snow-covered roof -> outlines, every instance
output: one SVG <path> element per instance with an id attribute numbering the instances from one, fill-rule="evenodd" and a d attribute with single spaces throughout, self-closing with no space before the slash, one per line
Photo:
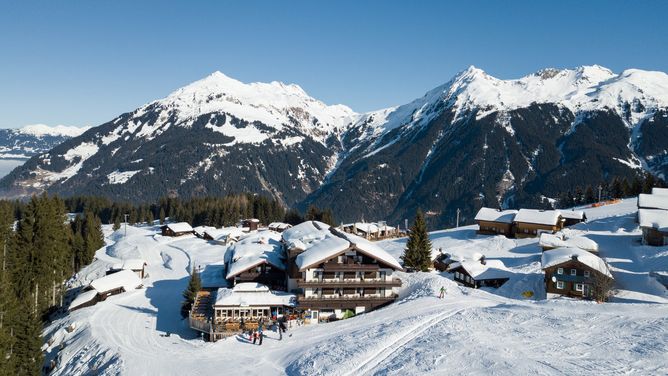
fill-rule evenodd
<path id="1" fill-rule="evenodd" d="M 368 256 L 391 266 L 399 270 L 403 270 L 403 269 L 397 260 L 385 250 L 374 243 L 368 240 L 353 234 L 337 231 L 336 234 L 350 242 L 353 245 Z"/>
<path id="2" fill-rule="evenodd" d="M 192 232 L 193 230 L 189 223 L 185 222 L 177 222 L 179 223 L 174 223 L 166 224 L 167 228 L 171 230 L 176 233 L 185 232 Z"/>
<path id="3" fill-rule="evenodd" d="M 203 236 L 208 230 L 214 230 L 217 228 L 210 226 L 197 226 L 193 228 L 194 232 L 199 236 Z"/>
<path id="4" fill-rule="evenodd" d="M 517 210 L 503 210 L 503 211 L 491 208 L 482 207 L 475 216 L 474 221 L 487 221 L 491 222 L 512 223 L 515 217 L 518 212 Z"/>
<path id="5" fill-rule="evenodd" d="M 668 210 L 652 209 L 638 209 L 638 218 L 640 227 L 651 228 L 664 232 L 668 231 Z"/>
<path id="6" fill-rule="evenodd" d="M 203 288 L 217 288 L 224 287 L 228 286 L 228 282 L 226 278 L 225 265 L 222 260 L 217 262 L 208 264 L 204 266 L 203 270 L 200 271 L 201 284 Z"/>
<path id="7" fill-rule="evenodd" d="M 268 227 L 271 230 L 283 230 L 292 227 L 290 224 L 281 222 L 273 222 L 269 224 Z"/>
<path id="8" fill-rule="evenodd" d="M 296 298 L 294 294 L 276 291 L 271 291 L 267 286 L 256 283 L 239 283 L 233 288 L 222 288 L 218 289 L 215 305 L 217 307 L 236 307 L 259 306 L 294 306 L 296 302 Z"/>
<path id="9" fill-rule="evenodd" d="M 655 209 L 659 209 L 668 210 L 668 195 L 664 195 L 658 194 L 660 195 L 650 194 L 639 194 L 638 199 L 638 208 Z"/>
<path id="10" fill-rule="evenodd" d="M 550 225 L 557 225 L 561 216 L 561 212 L 557 210 L 547 210 L 525 209 L 520 209 L 515 217 L 514 222 L 529 223 L 535 224 Z"/>
<path id="11" fill-rule="evenodd" d="M 353 226 L 358 230 L 367 233 L 367 234 L 379 232 L 379 230 L 380 230 L 378 225 L 374 223 L 370 223 L 356 222 Z"/>
<path id="12" fill-rule="evenodd" d="M 572 219 L 583 220 L 585 215 L 584 211 L 578 210 L 561 210 L 560 213 L 562 217 L 568 219 Z"/>
<path id="13" fill-rule="evenodd" d="M 655 195 L 668 196 L 668 188 L 661 188 L 655 187 L 653 188 L 652 189 L 652 194 Z"/>
<path id="14" fill-rule="evenodd" d="M 552 248 L 569 247 L 577 248 L 592 252 L 598 252 L 598 244 L 594 241 L 586 237 L 578 236 L 568 238 L 564 238 L 562 234 L 552 234 L 544 233 L 540 235 L 539 244 L 542 247 Z"/>
<path id="15" fill-rule="evenodd" d="M 306 221 L 290 228 L 286 230 L 282 233 L 282 239 L 288 246 L 288 248 L 292 249 L 296 248 L 304 250 L 308 247 L 309 244 L 317 240 L 324 239 L 330 232 L 330 226 L 324 223 L 317 221 Z"/>
<path id="16" fill-rule="evenodd" d="M 546 251 L 542 255 L 542 269 L 544 269 L 570 261 L 576 256 L 578 262 L 588 266 L 593 269 L 598 271 L 603 274 L 612 278 L 610 271 L 603 259 L 592 253 L 578 248 L 568 248 L 564 247 Z"/>
<path id="17" fill-rule="evenodd" d="M 448 270 L 452 270 L 461 267 L 474 279 L 478 281 L 483 280 L 509 278 L 512 274 L 505 266 L 501 260 L 485 260 L 484 264 L 479 260 L 464 259 L 464 260 L 452 264 Z"/>
<path id="18" fill-rule="evenodd" d="M 98 292 L 95 290 L 90 290 L 81 293 L 73 300 L 69 306 L 68 310 L 72 310 L 84 304 L 88 303 L 93 300 L 97 296 Z"/>
<path id="19" fill-rule="evenodd" d="M 230 257 L 228 265 L 227 276 L 228 279 L 257 266 L 266 263 L 270 264 L 278 269 L 285 270 L 285 254 L 280 239 L 281 235 L 273 231 L 263 231 L 250 234 L 231 246 L 227 253 Z"/>
<path id="20" fill-rule="evenodd" d="M 91 282 L 90 286 L 99 293 L 103 293 L 123 287 L 125 291 L 130 291 L 135 289 L 142 285 L 141 279 L 131 270 L 121 270 L 121 271 L 102 277 Z"/>
<path id="21" fill-rule="evenodd" d="M 304 252 L 298 255 L 295 261 L 298 268 L 302 270 L 320 262 L 332 258 L 350 247 L 350 242 L 333 234 L 329 234 L 323 239 L 321 239 L 310 244 Z"/>
<path id="22" fill-rule="evenodd" d="M 225 227 L 218 229 L 214 228 L 208 229 L 205 232 L 206 235 L 210 237 L 214 240 L 221 240 L 225 241 L 229 239 L 237 239 L 245 235 L 241 228 L 237 227 Z"/>

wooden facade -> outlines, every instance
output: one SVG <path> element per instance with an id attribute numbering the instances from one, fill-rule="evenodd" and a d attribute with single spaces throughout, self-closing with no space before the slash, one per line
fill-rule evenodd
<path id="1" fill-rule="evenodd" d="M 172 230 L 168 225 L 164 225 L 160 227 L 162 236 L 177 237 L 194 233 L 195 232 L 191 230 L 189 231 L 177 231 L 179 232 Z"/>
<path id="2" fill-rule="evenodd" d="M 246 282 L 253 282 L 262 284 L 268 286 L 271 290 L 286 291 L 286 275 L 284 271 L 268 263 L 263 263 L 240 273 L 233 277 L 230 281 L 233 285 Z"/>
<path id="3" fill-rule="evenodd" d="M 494 278 L 477 277 L 471 276 L 467 270 L 464 267 L 460 266 L 450 270 L 453 274 L 454 280 L 468 287 L 474 288 L 487 287 L 492 287 L 497 288 L 499 287 L 509 280 L 509 277 L 492 277 Z"/>
<path id="4" fill-rule="evenodd" d="M 508 237 L 512 236 L 514 228 L 512 223 L 489 221 L 478 220 L 477 223 L 480 228 L 476 232 L 480 234 L 493 235 L 504 235 Z"/>
<path id="5" fill-rule="evenodd" d="M 594 269 L 575 259 L 556 265 L 544 269 L 545 274 L 544 281 L 547 294 L 552 294 L 578 298 L 591 298 L 593 293 L 592 286 L 594 282 L 594 278 L 609 278 L 609 277 Z"/>
<path id="6" fill-rule="evenodd" d="M 668 230 L 662 231 L 656 228 L 652 227 L 641 227 L 642 231 L 642 240 L 643 244 L 653 246 L 663 246 L 668 245 Z M 666 211 L 666 215 L 668 216 L 668 211 Z"/>
<path id="7" fill-rule="evenodd" d="M 563 221 L 559 221 L 556 225 L 541 224 L 520 222 L 514 222 L 514 233 L 516 238 L 527 238 L 539 236 L 541 232 L 555 233 L 563 228 Z"/>

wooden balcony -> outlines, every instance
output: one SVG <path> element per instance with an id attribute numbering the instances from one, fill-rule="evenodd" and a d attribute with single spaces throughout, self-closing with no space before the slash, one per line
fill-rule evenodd
<path id="1" fill-rule="evenodd" d="M 326 271 L 376 271 L 380 268 L 378 264 L 349 263 L 328 262 L 323 264 L 323 269 Z"/>
<path id="2" fill-rule="evenodd" d="M 384 280 L 380 279 L 363 279 L 365 280 L 357 279 L 329 279 L 305 281 L 299 279 L 297 282 L 297 287 L 309 287 L 316 288 L 320 287 L 327 288 L 350 288 L 365 287 L 369 288 L 386 287 L 401 287 L 402 283 L 400 279 L 396 278 L 388 278 Z"/>
<path id="3" fill-rule="evenodd" d="M 356 307 L 363 306 L 370 310 L 390 303 L 397 299 L 397 294 L 388 294 L 384 297 L 372 296 L 361 296 L 357 295 L 349 296 L 330 296 L 324 295 L 320 297 L 305 297 L 302 295 L 298 295 L 298 307 L 305 309 L 348 309 Z"/>

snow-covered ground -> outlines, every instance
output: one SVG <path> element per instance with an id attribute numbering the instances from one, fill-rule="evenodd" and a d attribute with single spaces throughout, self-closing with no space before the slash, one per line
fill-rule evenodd
<path id="1" fill-rule="evenodd" d="M 144 288 L 112 297 L 92 307 L 81 309 L 53 322 L 45 331 L 45 340 L 54 339 L 47 350 L 48 357 L 58 356 L 59 364 L 54 374 L 69 375 L 94 373 L 107 375 L 282 374 L 297 375 L 426 374 L 628 374 L 655 375 L 668 373 L 668 294 L 665 288 L 649 276 L 652 271 L 668 271 L 668 247 L 646 247 L 639 244 L 640 233 L 634 221 L 636 200 L 626 200 L 619 204 L 586 210 L 589 221 L 569 230 L 599 242 L 601 255 L 609 262 L 617 282 L 618 291 L 612 302 L 603 304 L 569 299 L 544 300 L 538 239 L 507 239 L 503 237 L 475 235 L 475 226 L 434 232 L 431 236 L 434 247 L 463 258 L 479 251 L 490 259 L 500 259 L 516 275 L 498 290 L 484 288 L 477 290 L 457 286 L 447 273 L 398 274 L 405 282 L 399 300 L 390 306 L 343 321 L 292 328 L 280 342 L 277 333 L 269 332 L 262 346 L 253 346 L 244 339 L 233 337 L 214 343 L 202 342 L 180 317 L 179 306 L 190 268 L 220 263 L 227 248 L 193 237 L 170 239 L 158 236 L 155 228 L 128 227 L 126 237 L 123 228 L 114 233 L 107 229 L 108 246 L 98 251 L 97 260 L 78 275 L 72 286 L 82 285 L 103 274 L 107 266 L 123 258 L 145 258 L 148 264 Z M 405 238 L 378 243 L 397 257 L 402 253 Z M 437 299 L 437 291 L 443 286 L 448 290 L 445 299 Z M 534 291 L 532 300 L 521 296 L 524 291 Z M 68 334 L 63 328 L 76 323 L 76 329 Z"/>

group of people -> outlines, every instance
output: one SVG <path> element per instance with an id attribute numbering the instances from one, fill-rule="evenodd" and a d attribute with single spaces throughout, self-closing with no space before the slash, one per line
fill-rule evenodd
<path id="1" fill-rule="evenodd" d="M 246 332 L 251 343 L 254 344 L 262 345 L 264 335 L 263 330 L 264 324 L 261 320 L 258 326 L 257 330 L 250 330 Z M 287 330 L 284 317 L 279 317 L 275 322 L 274 326 L 274 330 L 276 330 L 279 334 L 279 340 L 282 340 L 283 332 L 284 334 Z"/>

